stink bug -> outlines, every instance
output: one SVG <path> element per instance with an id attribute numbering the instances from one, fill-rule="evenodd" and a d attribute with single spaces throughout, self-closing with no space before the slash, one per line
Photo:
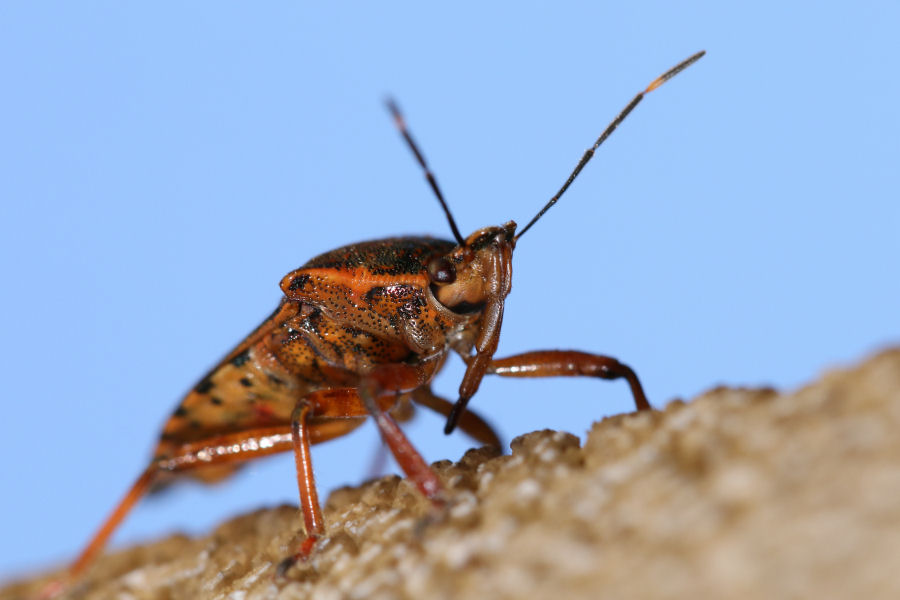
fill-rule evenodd
<path id="1" fill-rule="evenodd" d="M 480 229 L 463 238 L 435 179 L 393 102 L 387 106 L 445 213 L 454 239 L 450 241 L 423 237 L 397 237 L 349 245 L 318 256 L 281 279 L 283 296 L 277 309 L 218 364 L 184 398 L 164 426 L 153 459 L 67 572 L 71 581 L 82 573 L 135 503 L 151 488 L 183 475 L 210 482 L 231 474 L 242 462 L 278 452 L 294 451 L 301 509 L 307 538 L 280 570 L 309 555 L 325 528 L 313 475 L 310 446 L 348 433 L 370 416 L 405 474 L 438 507 L 445 500 L 441 481 L 406 438 L 395 420 L 415 402 L 446 416 L 445 434 L 458 427 L 483 444 L 499 443 L 491 427 L 466 407 L 486 374 L 514 377 L 587 376 L 628 381 L 638 411 L 651 408 L 634 370 L 614 358 L 577 351 L 543 350 L 495 360 L 506 298 L 511 288 L 511 257 L 520 238 L 559 200 L 599 147 L 646 95 L 705 55 L 700 51 L 666 72 L 633 98 L 584 154 L 560 189 L 519 233 L 515 222 Z M 431 393 L 430 383 L 452 350 L 467 364 L 455 404 Z"/>

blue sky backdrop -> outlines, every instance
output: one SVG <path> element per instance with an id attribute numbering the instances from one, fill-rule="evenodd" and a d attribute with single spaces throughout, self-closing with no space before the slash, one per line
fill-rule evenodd
<path id="1" fill-rule="evenodd" d="M 701 48 L 707 57 L 650 96 L 606 144 L 558 206 L 521 240 L 498 355 L 543 348 L 578 348 L 611 354 L 636 367 L 657 406 L 720 384 L 795 388 L 833 366 L 850 364 L 900 340 L 900 174 L 898 3 L 751 3 L 505 3 L 301 5 L 294 3 L 4 3 L 0 11 L 0 265 L 3 280 L 0 310 L 3 420 L 0 575 L 11 576 L 71 559 L 145 464 L 161 424 L 188 387 L 275 307 L 280 277 L 316 254 L 350 242 L 405 233 L 450 236 L 442 214 L 381 104 L 387 92 L 399 99 L 464 232 L 513 219 L 523 225 L 557 189 L 587 146 L 633 95 L 666 69 Z M 227 517 L 261 506 L 297 501 L 292 462 L 288 456 L 261 461 L 214 489 L 188 485 L 140 505 L 117 534 L 115 546 L 179 531 L 203 532 Z M 626 385 L 588 380 L 486 380 L 472 403 L 509 438 L 545 426 L 582 434 L 600 417 L 632 408 Z M 316 472 L 323 490 L 365 479 L 378 438 L 369 427 L 314 449 Z M 428 460 L 459 457 L 469 444 L 462 436 L 443 437 L 441 419 L 423 414 L 407 431 Z M 437 391 L 453 398 L 463 371 L 455 358 L 436 382 Z"/>

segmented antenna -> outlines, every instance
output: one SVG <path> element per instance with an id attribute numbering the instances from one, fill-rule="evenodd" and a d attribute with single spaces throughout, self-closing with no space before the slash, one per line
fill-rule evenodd
<path id="1" fill-rule="evenodd" d="M 386 103 L 387 107 L 393 118 L 396 126 L 409 146 L 423 170 L 427 180 L 434 192 L 444 211 L 454 236 L 459 245 L 464 245 L 465 241 L 460 232 L 439 187 L 422 154 L 413 139 L 406 125 L 405 120 L 395 101 L 391 98 L 387 98 Z"/>
<path id="2" fill-rule="evenodd" d="M 643 91 L 637 94 L 619 114 L 607 127 L 592 146 L 584 154 L 568 178 L 559 190 L 535 216 L 515 237 L 516 242 L 530 228 L 554 205 L 570 186 L 585 166 L 591 159 L 598 148 L 615 130 L 619 125 L 641 101 L 645 95 L 654 90 L 704 56 L 705 51 L 700 51 L 675 66 L 656 79 Z"/>

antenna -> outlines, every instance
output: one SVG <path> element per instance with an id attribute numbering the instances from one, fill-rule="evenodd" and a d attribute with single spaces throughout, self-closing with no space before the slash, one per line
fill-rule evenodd
<path id="1" fill-rule="evenodd" d="M 554 205 L 570 186 L 585 166 L 591 159 L 598 148 L 616 129 L 621 123 L 643 99 L 645 95 L 651 92 L 698 60 L 705 55 L 705 51 L 700 51 L 675 66 L 656 79 L 643 91 L 637 94 L 610 124 L 597 139 L 591 148 L 586 151 L 572 172 L 559 190 L 535 216 L 515 237 L 516 242 L 530 228 Z"/>
<path id="2" fill-rule="evenodd" d="M 409 146 L 423 170 L 427 180 L 434 192 L 444 211 L 456 241 L 461 246 L 465 246 L 465 241 L 458 228 L 433 174 L 430 170 L 422 154 L 413 139 L 406 125 L 404 117 L 394 100 L 392 98 L 388 98 L 385 103 L 393 118 L 396 126 Z"/>

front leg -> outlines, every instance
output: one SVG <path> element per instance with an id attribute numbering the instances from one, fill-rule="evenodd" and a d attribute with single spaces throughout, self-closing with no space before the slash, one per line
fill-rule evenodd
<path id="1" fill-rule="evenodd" d="M 610 380 L 623 378 L 629 383 L 637 410 L 652 410 L 637 376 L 630 367 L 611 357 L 577 351 L 546 350 L 529 352 L 499 359 L 493 359 L 487 369 L 487 373 L 508 377 L 590 376 Z M 449 415 L 445 430 L 449 434 L 456 426 L 461 416 L 460 412 L 454 411 Z"/>

